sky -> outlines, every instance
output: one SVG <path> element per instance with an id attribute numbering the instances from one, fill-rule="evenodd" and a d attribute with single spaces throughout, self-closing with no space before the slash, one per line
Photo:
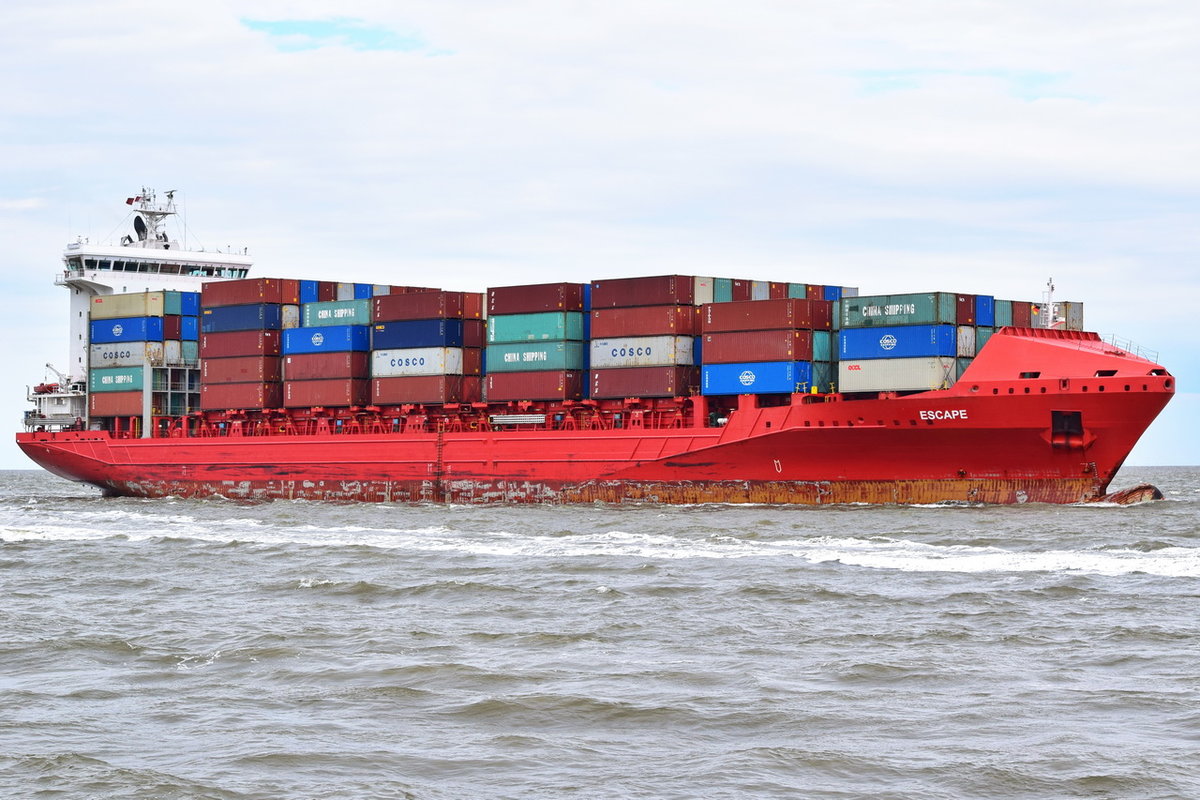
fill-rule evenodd
<path id="1" fill-rule="evenodd" d="M 66 363 L 67 292 L 52 283 L 69 241 L 114 242 L 131 226 L 123 200 L 144 188 L 175 189 L 190 247 L 249 247 L 256 275 L 424 285 L 478 291 L 490 286 L 664 274 L 714 275 L 859 287 L 864 294 L 946 290 L 1036 301 L 1052 278 L 1058 299 L 1084 303 L 1086 327 L 1156 350 L 1181 391 L 1126 462 L 1141 465 L 1200 464 L 1197 324 L 1200 174 L 1200 6 L 1188 0 L 767 1 L 651 0 L 639 3 L 445 0 L 161 4 L 51 0 L 7 9 L 0 30 L 0 240 L 3 244 L 3 367 L 10 380 L 0 396 L 0 414 L 18 431 L 27 386 L 47 378 L 44 363 Z M 10 439 L 0 447 L 0 468 L 32 467 Z"/>

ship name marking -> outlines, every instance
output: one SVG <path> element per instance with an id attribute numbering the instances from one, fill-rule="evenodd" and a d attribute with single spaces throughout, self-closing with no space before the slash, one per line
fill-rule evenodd
<path id="1" fill-rule="evenodd" d="M 966 409 L 937 409 L 935 410 L 923 410 L 919 411 L 919 418 L 922 420 L 948 420 L 957 419 L 964 420 L 968 419 L 968 413 Z"/>

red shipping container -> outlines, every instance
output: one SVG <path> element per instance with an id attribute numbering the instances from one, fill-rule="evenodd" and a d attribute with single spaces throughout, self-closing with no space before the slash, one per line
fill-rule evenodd
<path id="1" fill-rule="evenodd" d="M 428 319 L 481 319 L 483 315 L 483 293 L 465 292 L 438 291 L 407 292 L 377 296 L 372 299 L 372 322 L 387 322 Z"/>
<path id="2" fill-rule="evenodd" d="M 707 334 L 703 337 L 702 356 L 704 363 L 714 364 L 727 363 L 782 361 L 812 361 L 812 330 L 756 330 Z"/>
<path id="3" fill-rule="evenodd" d="M 285 355 L 282 360 L 283 368 L 283 378 L 289 381 L 296 381 L 330 379 L 370 378 L 370 353 L 361 351 L 351 352 L 331 352 Z"/>
<path id="4" fill-rule="evenodd" d="M 371 381 L 371 402 L 376 405 L 466 403 L 480 402 L 482 398 L 481 378 L 456 375 L 435 375 L 376 378 Z"/>
<path id="5" fill-rule="evenodd" d="M 178 340 L 182 339 L 181 330 L 181 317 L 177 315 L 164 315 L 163 322 L 163 336 L 164 340 Z"/>
<path id="6" fill-rule="evenodd" d="M 463 325 L 463 347 L 468 348 L 478 348 L 485 347 L 487 343 L 486 338 L 486 328 L 484 320 L 464 320 Z"/>
<path id="7" fill-rule="evenodd" d="M 282 384 L 277 382 L 246 382 L 248 383 L 202 384 L 200 396 L 200 408 L 205 410 L 248 409 L 280 408 L 282 404 Z"/>
<path id="8" fill-rule="evenodd" d="M 770 299 L 784 299 L 789 297 L 789 284 L 784 282 L 769 282 L 769 295 Z"/>
<path id="9" fill-rule="evenodd" d="M 620 308 L 608 308 L 596 310 L 591 313 L 591 338 L 612 338 L 633 336 L 680 335 L 695 335 L 698 331 L 698 312 L 700 307 L 689 305 L 663 305 Z"/>
<path id="10" fill-rule="evenodd" d="M 663 367 L 642 367 L 592 370 L 590 383 L 591 389 L 590 396 L 594 398 L 673 397 L 690 396 L 699 385 L 699 368 L 690 366 L 667 366 Z"/>
<path id="11" fill-rule="evenodd" d="M 595 281 L 591 282 L 591 305 L 592 309 L 622 307 L 693 304 L 695 277 L 691 276 L 669 275 L 665 276 L 641 277 Z"/>
<path id="12" fill-rule="evenodd" d="M 976 299 L 974 295 L 964 294 L 957 294 L 956 322 L 960 325 L 975 325 L 975 319 Z"/>
<path id="13" fill-rule="evenodd" d="M 531 313 L 551 311 L 579 311 L 583 309 L 584 284 L 576 283 L 552 283 L 488 288 L 488 315 Z"/>
<path id="14" fill-rule="evenodd" d="M 337 282 L 331 281 L 317 281 L 317 302 L 327 302 L 336 300 L 337 290 Z"/>
<path id="15" fill-rule="evenodd" d="M 752 281 L 747 280 L 733 279 L 731 282 L 731 301 L 750 301 L 752 298 Z"/>
<path id="16" fill-rule="evenodd" d="M 138 416 L 143 415 L 143 391 L 133 391 L 131 392 L 94 392 L 89 395 L 89 415 L 93 417 Z"/>
<path id="17" fill-rule="evenodd" d="M 701 326 L 704 333 L 753 330 L 804 329 L 828 330 L 831 325 L 832 301 L 785 298 L 778 299 L 707 304 L 701 307 Z"/>
<path id="18" fill-rule="evenodd" d="M 284 304 L 299 304 L 300 283 L 298 279 L 249 278 L 229 281 L 211 281 L 202 285 L 201 307 L 210 307 L 267 303 Z"/>
<path id="19" fill-rule="evenodd" d="M 201 380 L 203 384 L 262 382 L 276 382 L 281 380 L 281 358 L 277 356 L 244 356 L 224 358 L 208 358 L 201 361 Z"/>
<path id="20" fill-rule="evenodd" d="M 370 398 L 370 381 L 366 379 L 355 379 L 332 379 L 289 381 L 283 382 L 283 405 L 290 408 L 315 406 L 338 407 L 367 405 Z"/>
<path id="21" fill-rule="evenodd" d="M 806 285 L 806 298 L 813 299 L 823 299 L 825 296 L 825 285 Z"/>
<path id="22" fill-rule="evenodd" d="M 487 402 L 531 400 L 577 400 L 582 398 L 583 373 L 576 371 L 546 371 L 542 372 L 524 372 L 494 373 L 486 376 L 484 392 Z"/>
<path id="23" fill-rule="evenodd" d="M 262 331 L 241 331 L 201 334 L 199 340 L 199 357 L 204 358 L 213 358 L 258 355 L 280 355 L 282 332 L 277 330 L 264 330 Z"/>
<path id="24" fill-rule="evenodd" d="M 1022 301 L 1012 301 L 1012 323 L 1014 327 L 1032 327 L 1033 323 L 1032 312 L 1033 303 Z"/>

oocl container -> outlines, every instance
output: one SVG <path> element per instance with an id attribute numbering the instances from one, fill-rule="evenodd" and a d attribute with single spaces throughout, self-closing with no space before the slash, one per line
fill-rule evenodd
<path id="1" fill-rule="evenodd" d="M 488 345 L 485 357 L 486 371 L 490 373 L 525 371 L 553 371 L 558 372 L 579 370 L 583 368 L 584 343 L 575 341 L 558 341 L 554 342 L 500 344 Z"/>
<path id="2" fill-rule="evenodd" d="M 701 369 L 701 393 L 705 395 L 765 394 L 807 392 L 811 388 L 812 366 L 809 362 L 784 361 L 780 362 L 759 362 L 716 364 L 705 364 Z"/>
<path id="3" fill-rule="evenodd" d="M 955 325 L 914 325 L 870 328 L 844 329 L 839 334 L 839 354 L 841 360 L 858 360 L 876 358 L 884 359 L 941 356 L 955 356 L 958 348 L 957 329 Z"/>
<path id="4" fill-rule="evenodd" d="M 679 365 L 691 365 L 695 363 L 692 336 L 652 336 L 648 337 L 627 337 L 607 339 L 592 339 L 590 343 L 590 368 L 597 369 L 640 367 L 657 367 Z"/>
<path id="5" fill-rule="evenodd" d="M 939 356 L 935 357 L 856 360 L 844 360 L 839 363 L 837 389 L 842 392 L 916 391 L 947 388 L 954 383 L 957 377 L 957 359 L 952 356 Z"/>

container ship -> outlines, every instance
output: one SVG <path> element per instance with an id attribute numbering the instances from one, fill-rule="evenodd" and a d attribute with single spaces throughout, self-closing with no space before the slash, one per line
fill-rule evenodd
<path id="1" fill-rule="evenodd" d="M 1125 457 L 1174 393 L 1174 379 L 1152 354 L 1083 329 L 1083 304 L 1053 300 L 1053 285 L 1039 303 L 944 291 L 867 295 L 852 287 L 677 274 L 493 287 L 475 293 L 417 286 L 251 277 L 248 255 L 188 250 L 164 232 L 175 202 L 146 190 L 130 199 L 134 233 L 113 246 L 69 245 L 57 283 L 71 290 L 71 353 L 58 382 L 34 385 L 18 444 L 33 461 L 59 476 L 95 485 L 109 495 L 450 503 L 602 502 L 819 504 L 1060 503 L 1153 498 L 1153 486 L 1106 494 Z"/>

